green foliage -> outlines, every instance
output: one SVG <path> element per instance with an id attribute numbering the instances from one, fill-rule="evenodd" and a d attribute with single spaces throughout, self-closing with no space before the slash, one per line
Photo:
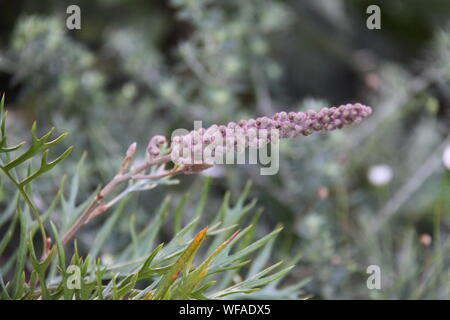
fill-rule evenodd
<path id="1" fill-rule="evenodd" d="M 39 139 L 36 135 L 36 123 L 33 123 L 31 130 L 31 145 L 20 156 L 14 157 L 13 152 L 21 151 L 20 149 L 27 143 L 23 142 L 13 147 L 8 147 L 7 143 L 6 124 L 6 119 L 7 113 L 4 109 L 5 96 L 3 95 L 0 102 L 0 118 L 1 126 L 0 131 L 1 135 L 0 139 L 0 153 L 5 154 L 1 160 L 0 169 L 5 176 L 13 183 L 29 207 L 35 218 L 42 234 L 42 239 L 43 243 L 47 244 L 47 239 L 45 229 L 40 214 L 27 192 L 26 185 L 44 173 L 50 170 L 67 157 L 71 152 L 74 147 L 70 147 L 57 158 L 51 162 L 47 162 L 49 148 L 57 144 L 64 139 L 67 134 L 63 134 L 51 141 L 47 142 L 54 130 L 53 128 Z M 40 167 L 36 171 L 32 172 L 32 165 L 30 161 L 26 176 L 22 179 L 12 173 L 17 167 L 30 160 L 41 151 L 43 151 L 40 162 Z"/>
<path id="2" fill-rule="evenodd" d="M 66 252 L 59 240 L 59 232 L 55 224 L 50 223 L 56 246 L 43 261 L 36 256 L 32 235 L 27 233 L 26 221 L 22 212 L 18 211 L 21 233 L 20 243 L 17 251 L 14 281 L 5 283 L 1 298 L 22 299 L 197 299 L 215 299 L 239 293 L 253 294 L 267 284 L 284 277 L 293 266 L 280 269 L 282 262 L 266 265 L 272 247 L 267 245 L 272 242 L 282 228 L 278 228 L 263 238 L 252 241 L 253 224 L 241 231 L 232 232 L 237 222 L 255 206 L 254 202 L 244 205 L 248 193 L 248 189 L 231 208 L 226 198 L 212 225 L 191 236 L 193 230 L 198 226 L 203 211 L 201 208 L 196 218 L 173 235 L 172 239 L 166 244 L 156 244 L 156 234 L 168 218 L 167 211 L 167 201 L 162 204 L 154 220 L 137 235 L 136 241 L 132 241 L 113 265 L 107 266 L 95 257 L 101 245 L 110 235 L 123 206 L 119 206 L 106 221 L 95 242 L 90 254 L 84 258 L 80 256 L 76 245 L 71 259 L 66 260 Z M 242 268 L 250 263 L 251 272 L 247 278 L 236 282 L 232 280 Z M 70 288 L 71 277 L 75 269 L 80 271 L 80 289 Z M 296 285 L 285 297 L 299 297 L 301 287 Z M 211 245 L 202 251 L 212 253 L 200 259 L 198 250 L 209 241 Z M 24 274 L 28 273 L 25 261 L 31 261 L 31 274 L 28 282 Z M 262 248 L 264 248 L 252 263 L 248 258 Z M 56 267 L 58 272 L 54 273 L 50 270 Z M 199 208 L 203 207 L 201 199 Z M 217 239 L 221 244 L 216 246 Z M 184 205 L 177 207 L 182 210 Z"/>
<path id="3" fill-rule="evenodd" d="M 233 283 L 232 276 L 250 262 L 249 256 L 266 245 L 280 232 L 280 227 L 261 239 L 252 242 L 251 233 L 255 225 L 250 225 L 241 232 L 237 231 L 230 235 L 244 215 L 254 207 L 255 202 L 244 205 L 250 186 L 249 184 L 233 208 L 229 207 L 229 196 L 226 197 L 212 225 L 191 236 L 205 210 L 212 179 L 207 179 L 192 222 L 182 228 L 180 224 L 180 216 L 189 197 L 184 195 L 175 210 L 176 220 L 173 238 L 166 244 L 157 244 L 158 233 L 168 218 L 170 198 L 165 198 L 152 222 L 137 234 L 134 224 L 130 228 L 131 243 L 122 250 L 116 265 L 105 266 L 97 256 L 113 231 L 131 195 L 129 194 L 122 199 L 98 232 L 89 254 L 84 257 L 79 255 L 76 243 L 71 259 L 67 259 L 67 250 L 61 242 L 61 235 L 82 213 L 88 202 L 79 206 L 75 204 L 79 186 L 79 172 L 75 173 L 69 190 L 70 200 L 64 196 L 64 178 L 55 197 L 46 213 L 42 217 L 32 202 L 26 186 L 39 176 L 55 167 L 72 151 L 71 147 L 54 161 L 46 162 L 48 149 L 61 141 L 66 133 L 47 143 L 53 129 L 40 138 L 35 137 L 36 124 L 31 129 L 32 140 L 29 148 L 18 157 L 11 153 L 20 150 L 24 143 L 9 148 L 6 141 L 4 97 L 1 102 L 2 125 L 2 152 L 7 154 L 6 161 L 0 168 L 16 187 L 33 214 L 43 236 L 42 244 L 47 242 L 45 225 L 59 201 L 61 207 L 59 228 L 54 222 L 49 222 L 55 247 L 45 248 L 41 257 L 36 253 L 34 236 L 35 226 L 28 213 L 22 210 L 22 202 L 18 196 L 15 202 L 16 213 L 8 207 L 5 213 L 10 219 L 10 226 L 0 241 L 0 253 L 8 247 L 17 224 L 19 228 L 19 244 L 10 260 L 0 270 L 2 290 L 1 299 L 191 299 L 215 299 L 238 293 L 253 293 L 265 285 L 285 276 L 293 266 L 279 270 L 281 262 L 266 266 L 260 263 L 252 268 L 263 269 L 246 279 Z M 29 164 L 26 177 L 20 180 L 14 177 L 12 173 L 18 166 L 31 159 L 43 150 L 40 168 L 33 173 Z M 211 253 L 196 263 L 199 249 L 204 246 L 208 238 L 212 238 L 211 245 L 204 251 Z M 4 276 L 13 271 L 14 276 L 6 282 Z M 223 279 L 218 286 L 214 285 L 219 278 Z M 296 290 L 294 294 L 298 295 L 300 291 Z"/>

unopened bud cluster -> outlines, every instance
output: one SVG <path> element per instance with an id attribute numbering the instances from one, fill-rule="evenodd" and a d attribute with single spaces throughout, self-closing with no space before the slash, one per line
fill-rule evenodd
<path id="1" fill-rule="evenodd" d="M 315 132 L 326 132 L 341 128 L 346 125 L 359 122 L 371 114 L 372 108 L 358 103 L 343 105 L 338 107 L 324 108 L 319 111 L 309 110 L 305 112 L 278 112 L 272 118 L 266 117 L 261 117 L 254 119 L 231 122 L 226 125 L 213 125 L 208 128 L 202 128 L 195 130 L 184 136 L 176 136 L 172 138 L 171 149 L 172 161 L 178 164 L 186 164 L 203 163 L 214 164 L 214 160 L 228 152 L 243 152 L 247 147 L 260 148 L 270 143 L 277 143 L 279 138 L 284 139 L 295 138 L 299 136 L 307 136 Z"/>

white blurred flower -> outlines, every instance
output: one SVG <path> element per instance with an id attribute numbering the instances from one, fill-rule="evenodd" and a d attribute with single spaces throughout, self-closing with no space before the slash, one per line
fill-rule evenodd
<path id="1" fill-rule="evenodd" d="M 101 258 L 102 263 L 107 266 L 112 265 L 114 261 L 114 259 L 113 255 L 109 254 L 110 253 L 106 253 L 102 255 Z"/>
<path id="2" fill-rule="evenodd" d="M 442 156 L 442 160 L 445 167 L 450 170 L 450 145 L 445 148 Z"/>
<path id="3" fill-rule="evenodd" d="M 375 165 L 369 168 L 367 175 L 369 182 L 373 185 L 378 186 L 382 186 L 387 184 L 392 180 L 393 174 L 392 168 L 388 165 L 384 164 L 379 164 L 381 165 Z"/>

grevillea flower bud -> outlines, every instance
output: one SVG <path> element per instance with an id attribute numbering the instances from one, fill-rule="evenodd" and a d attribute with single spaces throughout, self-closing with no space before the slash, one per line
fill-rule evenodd
<path id="1" fill-rule="evenodd" d="M 160 135 L 157 135 L 151 138 L 147 147 L 147 152 L 150 158 L 152 158 L 157 157 L 160 153 L 160 147 L 166 144 L 167 144 L 166 138 L 164 136 Z"/>
<path id="2" fill-rule="evenodd" d="M 134 157 L 134 156 L 136 152 L 137 147 L 137 143 L 135 142 L 133 143 L 129 146 L 127 150 L 126 155 L 127 158 L 131 158 Z"/>
<path id="3" fill-rule="evenodd" d="M 305 112 L 278 112 L 270 118 L 263 117 L 235 122 L 231 122 L 224 126 L 213 125 L 206 129 L 197 129 L 182 137 L 173 137 L 172 142 L 172 161 L 179 164 L 193 163 L 192 155 L 197 161 L 206 147 L 215 155 L 221 155 L 225 152 L 234 151 L 241 152 L 249 146 L 253 148 L 260 148 L 270 143 L 278 143 L 272 137 L 285 139 L 297 137 L 301 135 L 307 136 L 315 132 L 324 133 L 336 129 L 340 129 L 345 125 L 359 122 L 371 114 L 372 110 L 370 107 L 358 103 L 329 108 L 324 108 L 319 111 L 309 110 Z M 155 140 L 152 146 L 157 144 L 160 140 Z M 212 164 L 209 160 L 204 163 Z"/>
<path id="4" fill-rule="evenodd" d="M 132 160 L 136 152 L 137 147 L 137 143 L 135 142 L 128 147 L 128 148 L 124 159 L 120 168 L 119 173 L 123 173 L 128 167 Z"/>

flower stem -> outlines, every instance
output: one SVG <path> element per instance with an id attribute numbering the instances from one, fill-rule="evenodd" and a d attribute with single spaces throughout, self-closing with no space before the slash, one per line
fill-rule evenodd
<path id="1" fill-rule="evenodd" d="M 43 246 L 43 251 L 41 257 L 42 260 L 47 254 L 49 250 L 49 244 L 45 229 L 38 210 L 33 203 L 31 199 L 26 192 L 21 184 L 19 184 L 5 168 L 6 167 L 0 166 L 1 171 L 7 176 L 10 181 L 14 184 L 29 207 L 36 220 L 40 230 L 42 236 Z"/>
<path id="2" fill-rule="evenodd" d="M 102 188 L 87 208 L 62 238 L 61 242 L 63 246 L 73 237 L 80 228 L 92 218 L 101 214 L 107 210 L 109 206 L 102 201 L 118 184 L 129 180 L 141 172 L 155 165 L 167 163 L 171 160 L 170 154 L 168 154 L 156 159 L 150 160 L 131 170 L 127 173 L 123 173 L 123 164 L 113 179 Z"/>

